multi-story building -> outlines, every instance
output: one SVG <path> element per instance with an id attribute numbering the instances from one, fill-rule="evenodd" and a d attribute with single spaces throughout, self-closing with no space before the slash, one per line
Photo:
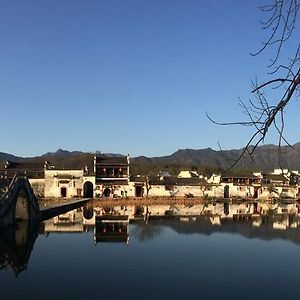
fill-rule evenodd
<path id="1" fill-rule="evenodd" d="M 96 191 L 95 196 L 98 197 L 104 196 L 105 197 L 123 197 L 128 195 L 129 189 L 129 167 L 130 161 L 129 156 L 112 156 L 114 157 L 103 155 L 95 155 L 94 160 L 94 169 L 95 177 Z"/>

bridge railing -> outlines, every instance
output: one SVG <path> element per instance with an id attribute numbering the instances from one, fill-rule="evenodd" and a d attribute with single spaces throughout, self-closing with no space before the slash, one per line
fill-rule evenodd
<path id="1" fill-rule="evenodd" d="M 0 199 L 0 206 L 2 206 L 3 205 L 5 200 L 10 196 L 17 181 L 18 175 L 19 174 L 15 174 L 11 181 L 10 182 L 7 188 L 7 190 L 4 194 Z"/>
<path id="2" fill-rule="evenodd" d="M 13 178 L 16 173 L 26 176 L 29 178 L 43 178 L 44 176 L 44 170 L 36 169 L 31 170 L 23 169 L 1 169 L 0 172 L 0 178 Z"/>
<path id="3" fill-rule="evenodd" d="M 0 199 L 0 207 L 4 205 L 5 201 L 11 196 L 14 190 L 14 188 L 17 183 L 19 179 L 27 178 L 24 174 L 20 174 L 16 173 L 15 174 L 9 184 L 7 188 L 7 190 Z"/>
<path id="4" fill-rule="evenodd" d="M 16 201 L 18 201 L 18 197 L 20 190 L 23 190 L 26 194 L 29 206 L 30 218 L 38 214 L 39 210 L 39 205 L 36 197 L 34 194 L 31 186 L 26 175 L 22 174 L 18 174 L 16 173 L 9 184 L 6 192 L 0 199 L 0 221 L 8 223 L 14 223 L 14 206 L 16 206 Z"/>

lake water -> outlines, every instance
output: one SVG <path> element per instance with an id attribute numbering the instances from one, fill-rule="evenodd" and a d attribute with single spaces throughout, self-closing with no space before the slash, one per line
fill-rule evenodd
<path id="1" fill-rule="evenodd" d="M 112 208 L 90 207 L 76 210 L 39 224 L 21 224 L 16 228 L 2 229 L 0 243 L 0 282 L 2 299 L 77 299 L 100 298 L 123 299 L 201 299 L 297 299 L 299 294 L 300 256 L 300 220 L 298 204 L 232 204 L 216 203 L 212 204 L 188 206 L 116 207 Z"/>

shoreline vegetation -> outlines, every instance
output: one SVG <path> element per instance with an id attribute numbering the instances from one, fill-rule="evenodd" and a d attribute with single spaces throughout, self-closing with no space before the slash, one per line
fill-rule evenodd
<path id="1" fill-rule="evenodd" d="M 215 198 L 195 197 L 193 198 L 183 197 L 129 197 L 127 198 L 95 198 L 90 200 L 89 205 L 101 206 L 105 206 L 109 205 L 114 206 L 142 205 L 148 206 L 149 205 L 187 205 L 185 206 L 194 205 L 218 202 L 245 202 L 250 203 L 258 201 L 258 199 L 250 198 L 231 198 L 227 199 L 221 198 Z M 61 198 L 40 198 L 39 202 L 41 206 L 46 206 L 50 204 L 59 203 L 65 203 L 75 199 Z M 298 199 L 264 199 L 266 200 L 259 199 L 260 202 L 289 202 L 293 203 L 298 201 Z"/>

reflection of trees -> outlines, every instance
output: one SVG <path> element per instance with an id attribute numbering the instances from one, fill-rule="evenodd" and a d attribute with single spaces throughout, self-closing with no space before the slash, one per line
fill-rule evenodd
<path id="1" fill-rule="evenodd" d="M 141 224 L 135 225 L 131 231 L 130 235 L 142 242 L 147 241 L 154 240 L 152 239 L 159 237 L 163 232 L 163 228 L 160 226 L 149 223 L 147 224 Z"/>
<path id="2" fill-rule="evenodd" d="M 271 217 L 272 217 L 276 214 L 278 213 L 278 203 L 275 203 L 271 202 L 273 203 L 268 203 L 267 209 L 268 208 L 266 212 L 266 216 Z"/>

